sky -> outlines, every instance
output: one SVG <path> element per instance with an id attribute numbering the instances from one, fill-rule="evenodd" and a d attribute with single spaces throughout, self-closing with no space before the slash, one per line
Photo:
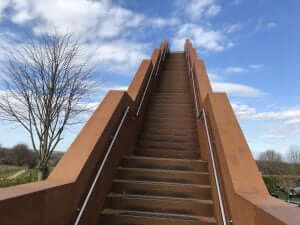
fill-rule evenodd
<path id="1" fill-rule="evenodd" d="M 300 47 L 300 1 L 290 0 L 285 1 L 263 0 L 252 1 L 248 0 L 155 0 L 148 1 L 132 0 L 27 0 L 0 0 L 0 69 L 5 63 L 5 50 L 15 48 L 45 34 L 52 34 L 54 30 L 60 34 L 71 32 L 80 38 L 84 51 L 83 55 L 94 68 L 94 79 L 101 83 L 93 98 L 94 104 L 98 105 L 109 89 L 119 89 L 126 90 L 134 75 L 142 59 L 150 58 L 153 49 L 159 46 L 162 40 L 169 39 L 171 51 L 183 50 L 185 38 L 190 38 L 200 58 L 204 60 L 214 91 L 226 91 L 251 150 L 255 157 L 267 149 L 273 149 L 285 155 L 290 148 L 300 148 L 300 65 L 299 61 Z M 10 147 L 21 142 L 30 145 L 30 141 L 24 130 L 16 124 L 0 121 L 0 145 Z M 65 151 L 77 135 L 83 124 L 65 130 L 64 138 L 56 150 Z"/>

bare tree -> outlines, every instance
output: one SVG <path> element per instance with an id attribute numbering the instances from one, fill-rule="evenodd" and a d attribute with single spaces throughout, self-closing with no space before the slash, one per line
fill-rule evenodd
<path id="1" fill-rule="evenodd" d="M 287 158 L 289 162 L 296 164 L 300 164 L 300 146 L 297 146 L 295 145 L 290 147 L 288 152 L 287 154 Z"/>
<path id="2" fill-rule="evenodd" d="M 75 40 L 71 34 L 61 36 L 57 34 L 50 36 L 44 36 L 39 39 L 32 40 L 29 44 L 22 45 L 22 47 L 9 53 L 8 60 L 4 67 L 3 90 L 0 101 L 0 118 L 10 121 L 16 122 L 25 128 L 25 130 L 29 133 L 34 151 L 38 153 L 38 157 L 39 179 L 44 179 L 48 173 L 48 162 L 52 153 L 58 144 L 62 139 L 63 132 L 66 126 L 74 124 L 76 116 L 87 109 L 83 103 L 90 92 L 92 83 L 90 70 L 85 63 L 80 62 L 80 55 L 81 51 L 79 41 Z"/>
<path id="3" fill-rule="evenodd" d="M 264 152 L 262 152 L 259 156 L 259 161 L 263 161 L 278 162 L 282 161 L 282 157 L 281 154 L 273 150 L 268 150 Z"/>
<path id="4" fill-rule="evenodd" d="M 283 162 L 281 154 L 277 152 L 274 150 L 267 150 L 267 151 L 260 153 L 257 163 L 258 166 L 261 172 L 264 174 L 270 175 L 287 174 L 288 172 L 286 163 Z"/>

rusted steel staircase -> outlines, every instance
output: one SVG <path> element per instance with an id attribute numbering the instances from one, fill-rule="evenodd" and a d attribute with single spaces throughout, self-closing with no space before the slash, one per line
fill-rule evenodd
<path id="1" fill-rule="evenodd" d="M 213 211 L 213 204 L 209 179 L 207 162 L 202 160 L 200 154 L 196 128 L 196 122 L 192 96 L 190 92 L 191 88 L 188 80 L 186 60 L 184 53 L 170 53 L 167 57 L 165 64 L 159 75 L 160 80 L 157 88 L 151 97 L 146 113 L 145 121 L 139 136 L 134 153 L 123 157 L 113 181 L 112 189 L 106 199 L 105 208 L 100 219 L 100 224 L 114 225 L 163 224 L 185 225 L 192 224 L 216 224 Z"/>
<path id="2" fill-rule="evenodd" d="M 187 39 L 183 53 L 170 53 L 168 41 L 163 41 L 159 48 L 154 50 L 150 60 L 143 60 L 127 91 L 110 91 L 103 100 L 50 175 L 45 181 L 5 188 L 0 190 L 0 225 L 184 225 L 299 225 L 300 217 L 299 208 L 270 196 L 265 186 L 226 94 L 213 92 L 206 71 L 204 62 L 198 59 L 196 51 Z"/>

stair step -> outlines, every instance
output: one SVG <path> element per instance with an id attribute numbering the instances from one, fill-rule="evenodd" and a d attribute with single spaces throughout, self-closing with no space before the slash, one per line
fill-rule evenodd
<path id="1" fill-rule="evenodd" d="M 190 98 L 190 100 L 184 99 L 180 100 L 175 98 L 151 98 L 151 100 L 150 104 L 171 104 L 175 105 L 188 104 L 193 107 L 194 103 Z"/>
<path id="2" fill-rule="evenodd" d="M 107 207 L 111 209 L 117 209 L 135 211 L 145 211 L 150 212 L 180 214 L 199 216 L 205 216 L 209 217 L 213 216 L 213 205 L 211 200 L 203 200 L 182 198 L 166 197 L 153 196 L 143 195 L 130 195 L 124 194 L 110 193 L 108 197 L 108 202 Z"/>
<path id="3" fill-rule="evenodd" d="M 156 181 L 172 183 L 198 184 L 201 185 L 209 185 L 209 179 L 208 172 L 183 171 L 178 170 L 156 169 L 133 168 L 131 168 L 119 167 L 117 171 L 117 178 L 120 179 L 130 180 L 151 181 Z"/>
<path id="4" fill-rule="evenodd" d="M 153 117 L 155 118 L 147 118 L 147 119 L 146 123 L 153 124 L 158 124 L 162 125 L 164 124 L 169 125 L 169 124 L 173 126 L 174 125 L 182 125 L 193 128 L 196 128 L 196 120 L 193 118 L 188 117 L 188 118 L 170 118 L 166 119 L 158 117 Z"/>
<path id="5" fill-rule="evenodd" d="M 154 108 L 151 107 L 151 111 L 150 109 L 147 114 L 152 115 L 154 114 L 157 117 L 165 116 L 170 115 L 179 117 L 180 116 L 182 118 L 195 118 L 195 113 L 193 109 L 185 110 L 177 110 L 175 107 L 174 109 Z"/>
<path id="6" fill-rule="evenodd" d="M 101 224 L 114 225 L 152 225 L 156 224 L 163 225 L 216 225 L 215 219 L 211 217 L 206 217 L 194 216 L 174 214 L 160 213 L 147 212 L 124 210 L 119 210 L 105 209 L 102 214 L 99 225 Z"/>
<path id="7" fill-rule="evenodd" d="M 168 72 L 172 71 L 177 72 L 182 74 L 186 74 L 187 76 L 188 71 L 188 67 L 185 65 L 166 65 L 164 69 L 164 71 L 168 71 Z"/>
<path id="8" fill-rule="evenodd" d="M 114 179 L 112 187 L 112 192 L 124 194 L 135 194 L 144 195 L 167 196 L 174 197 L 193 198 L 197 198 L 203 200 L 211 200 L 211 186 L 207 185 L 184 184 L 180 183 L 157 182 L 151 181 L 142 181 L 130 180 Z"/>
<path id="9" fill-rule="evenodd" d="M 153 96 L 153 98 L 161 99 L 162 98 L 168 99 L 169 98 L 174 99 L 175 96 L 178 99 L 187 100 L 185 99 L 190 99 L 191 96 L 189 92 L 185 91 L 187 92 L 177 92 L 171 91 L 167 92 L 167 91 L 158 90 Z"/>
<path id="10" fill-rule="evenodd" d="M 144 127 L 142 131 L 142 132 L 150 134 L 165 135 L 173 135 L 184 136 L 195 135 L 195 129 L 191 129 L 185 128 L 187 129 L 181 128 L 182 129 L 171 128 L 167 127 L 169 128 L 164 127 L 166 128 L 149 127 Z"/>
<path id="11" fill-rule="evenodd" d="M 147 121 L 144 125 L 145 130 L 146 129 L 148 128 L 159 129 L 176 129 L 181 130 L 179 129 L 188 130 L 193 130 L 191 131 L 196 132 L 197 126 L 198 125 L 194 124 L 190 123 L 191 124 L 179 123 L 165 122 L 163 123 Z"/>
<path id="12" fill-rule="evenodd" d="M 186 125 L 176 124 L 166 124 L 152 123 L 152 125 L 149 121 L 147 124 L 144 124 L 143 131 L 144 132 L 150 129 L 150 130 L 160 132 L 158 131 L 162 130 L 161 133 L 166 132 L 167 132 L 168 129 L 169 131 L 170 132 L 165 134 L 175 134 L 181 135 L 185 132 L 188 132 L 192 134 L 195 134 L 196 130 L 196 126 L 194 125 L 193 129 Z"/>
<path id="13" fill-rule="evenodd" d="M 161 79 L 165 77 L 174 77 L 174 76 L 183 78 L 187 78 L 187 80 L 189 79 L 188 74 L 188 68 L 186 67 L 186 71 L 176 71 L 168 70 L 168 67 L 165 67 L 161 72 L 161 76 L 160 80 Z M 179 62 L 178 61 L 179 65 L 179 66 L 183 67 L 187 65 L 183 64 Z M 166 65 L 168 64 L 167 62 Z"/>
<path id="14" fill-rule="evenodd" d="M 177 116 L 171 115 L 169 117 L 165 116 L 163 117 L 159 116 L 155 116 L 151 114 L 147 114 L 146 116 L 146 120 L 162 122 L 173 122 L 177 121 L 175 122 L 186 123 L 196 123 L 196 118 L 192 117 L 188 117 L 182 118 L 181 116 L 181 118 Z"/>
<path id="15" fill-rule="evenodd" d="M 173 108 L 171 109 L 175 108 L 187 110 L 191 108 L 193 108 L 193 104 L 192 102 L 188 103 L 180 103 L 164 102 L 151 102 L 151 109 L 154 108 L 158 108 L 156 107 L 163 108 L 168 108 L 166 109 Z"/>
<path id="16" fill-rule="evenodd" d="M 185 90 L 189 90 L 189 88 L 188 77 L 184 77 L 188 75 L 186 74 L 182 75 L 178 75 L 176 73 L 170 74 L 164 75 L 164 77 L 161 77 L 159 82 L 158 84 L 159 86 L 164 88 L 166 87 L 170 87 L 174 88 L 179 87 L 183 87 L 187 89 Z"/>
<path id="17" fill-rule="evenodd" d="M 170 148 L 186 150 L 195 150 L 199 149 L 199 144 L 195 142 L 187 142 L 171 140 L 159 140 L 139 139 L 138 144 L 139 147 L 144 148 Z"/>
<path id="18" fill-rule="evenodd" d="M 122 158 L 121 164 L 123 167 L 136 168 L 141 168 L 160 169 L 179 170 L 190 171 L 207 172 L 208 170 L 208 165 L 206 161 L 198 160 L 179 159 L 157 158 L 153 157 L 133 156 L 126 156 Z"/>
<path id="19" fill-rule="evenodd" d="M 183 136 L 177 135 L 160 135 L 148 133 L 143 133 L 140 135 L 140 139 L 143 139 L 151 141 L 158 141 L 167 140 L 177 142 L 193 142 L 198 143 L 198 138 L 195 133 L 195 135 L 187 135 Z"/>
<path id="20" fill-rule="evenodd" d="M 172 117 L 189 118 L 195 118 L 195 113 L 194 111 L 184 112 L 174 111 L 170 113 L 170 109 L 169 111 L 157 111 L 159 110 L 152 111 L 150 108 L 146 115 L 157 117 L 168 117 L 168 115 L 171 119 Z"/>
<path id="21" fill-rule="evenodd" d="M 188 65 L 185 60 L 179 59 L 181 60 L 167 60 L 164 65 L 165 66 L 169 66 L 167 65 L 174 66 L 184 66 Z"/>
<path id="22" fill-rule="evenodd" d="M 165 149 L 149 148 L 143 149 L 137 150 L 136 149 L 135 154 L 139 156 L 154 157 L 164 158 L 183 159 L 200 159 L 200 152 L 198 151 L 193 151 L 185 150 L 185 151 L 170 149 Z"/>

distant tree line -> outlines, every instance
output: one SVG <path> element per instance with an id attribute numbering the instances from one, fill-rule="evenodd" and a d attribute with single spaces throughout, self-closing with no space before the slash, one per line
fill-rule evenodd
<path id="1" fill-rule="evenodd" d="M 285 155 L 282 154 L 274 150 L 268 150 L 264 152 L 260 153 L 260 154 L 256 162 L 265 182 L 266 186 L 271 194 L 274 196 L 274 194 L 279 196 L 278 192 L 279 193 L 284 193 L 285 196 L 288 196 L 291 188 L 298 187 L 300 186 L 300 147 L 296 146 L 292 146 Z"/>
<path id="2" fill-rule="evenodd" d="M 264 175 L 300 175 L 300 147 L 296 146 L 292 146 L 288 151 L 284 157 L 281 153 L 280 153 L 274 150 L 268 150 L 264 152 L 260 153 L 257 162 L 259 169 Z"/>
<path id="3" fill-rule="evenodd" d="M 0 164 L 19 166 L 27 167 L 31 169 L 37 167 L 38 161 L 38 157 L 37 153 L 32 150 L 25 144 L 18 144 L 11 148 L 7 148 L 3 147 L 0 144 Z M 51 157 L 49 161 L 49 166 L 54 166 L 56 165 L 63 154 L 62 152 L 54 152 Z"/>

